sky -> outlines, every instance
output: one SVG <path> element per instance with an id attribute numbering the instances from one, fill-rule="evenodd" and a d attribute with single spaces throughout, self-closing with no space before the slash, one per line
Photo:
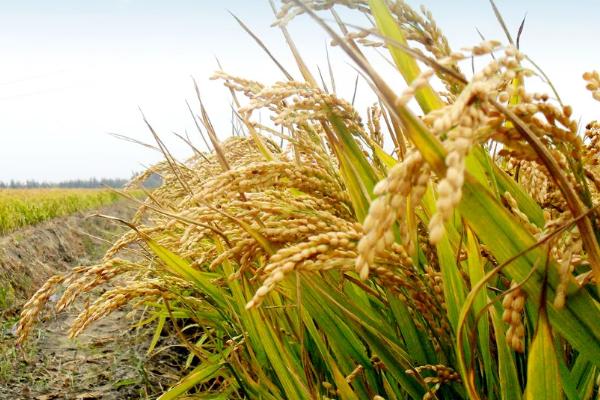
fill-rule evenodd
<path id="1" fill-rule="evenodd" d="M 101 1 L 63 0 L 0 0 L 0 181 L 32 179 L 50 181 L 95 177 L 126 177 L 161 159 L 161 155 L 147 148 L 117 139 L 109 133 L 125 135 L 146 142 L 152 142 L 152 138 L 141 117 L 140 108 L 176 156 L 183 159 L 190 154 L 190 149 L 172 134 L 187 132 L 198 147 L 203 146 L 185 104 L 186 99 L 197 109 L 191 76 L 197 79 L 208 110 L 221 138 L 231 134 L 231 97 L 221 83 L 208 79 L 217 68 L 216 57 L 228 73 L 270 83 L 283 79 L 282 75 L 230 15 L 229 10 L 244 20 L 294 75 L 299 76 L 279 30 L 271 27 L 273 15 L 267 0 L 105 0 Z M 582 72 L 600 68 L 600 53 L 597 42 L 600 32 L 600 1 L 594 0 L 496 0 L 512 32 L 516 31 L 523 17 L 528 15 L 520 47 L 543 68 L 555 85 L 564 101 L 574 107 L 576 115 L 586 122 L 598 115 L 600 104 L 592 100 L 581 78 Z M 487 0 L 407 0 L 416 8 L 422 3 L 430 9 L 455 50 L 480 42 L 476 27 L 488 38 L 505 38 Z M 328 38 L 312 20 L 303 16 L 292 22 L 289 28 L 304 58 L 315 73 L 317 64 L 326 72 L 325 44 Z M 356 73 L 345 56 L 337 49 L 330 50 L 340 96 L 351 97 Z M 357 105 L 362 108 L 374 100 L 365 83 L 359 83 Z M 384 74 L 401 91 L 401 80 L 379 60 Z M 365 20 L 343 14 L 344 19 L 364 24 Z"/>

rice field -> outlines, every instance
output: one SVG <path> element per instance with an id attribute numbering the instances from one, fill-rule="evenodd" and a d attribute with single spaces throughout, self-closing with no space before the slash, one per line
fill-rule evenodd
<path id="1" fill-rule="evenodd" d="M 600 179 L 597 156 L 600 151 L 600 123 L 578 120 L 549 83 L 545 92 L 530 92 L 526 83 L 545 74 L 516 45 L 511 35 L 501 41 L 487 40 L 459 50 L 453 49 L 428 10 L 416 11 L 403 1 L 287 1 L 281 2 L 274 24 L 282 30 L 297 67 L 292 73 L 276 62 L 286 79 L 261 83 L 220 70 L 214 74 L 234 96 L 240 127 L 237 134 L 221 142 L 200 97 L 196 103 L 198 128 L 212 149 L 183 162 L 175 161 L 157 138 L 166 160 L 147 171 L 161 175 L 164 181 L 140 207 L 128 232 L 109 249 L 103 261 L 52 278 L 25 304 L 16 334 L 23 344 L 54 293 L 61 293 L 53 307 L 59 312 L 98 286 L 112 283 L 74 321 L 68 334 L 73 338 L 116 310 L 130 304 L 145 311 L 136 324 L 156 331 L 147 351 L 152 354 L 176 340 L 188 355 L 181 362 L 181 380 L 159 398 L 274 399 L 598 399 L 600 372 L 600 225 L 596 208 L 600 201 Z M 379 100 L 365 111 L 328 89 L 336 85 L 310 72 L 286 28 L 300 14 L 308 14 L 315 26 L 325 30 L 354 64 Z M 407 84 L 404 88 L 391 87 L 365 54 L 376 46 Z M 344 24 L 335 11 L 363 13 L 373 25 L 363 29 Z M 582 75 L 591 99 L 599 99 L 600 75 L 593 70 Z M 145 258 L 130 260 L 120 255 L 132 244 L 146 249 Z M 407 106 L 414 99 L 418 109 Z"/>
<path id="2" fill-rule="evenodd" d="M 0 189 L 0 234 L 5 234 L 19 228 L 36 224 L 54 218 L 71 214 L 75 212 L 95 208 L 112 203 L 118 200 L 119 196 L 113 192 L 105 189 Z"/>

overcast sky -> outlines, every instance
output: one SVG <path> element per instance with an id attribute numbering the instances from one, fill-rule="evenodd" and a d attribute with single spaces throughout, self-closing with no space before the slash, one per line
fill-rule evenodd
<path id="1" fill-rule="evenodd" d="M 281 79 L 281 75 L 226 11 L 231 11 L 241 17 L 268 45 L 289 70 L 297 73 L 278 29 L 269 27 L 273 17 L 267 0 L 162 0 L 54 0 L 0 0 L 0 181 L 33 179 L 53 181 L 93 177 L 126 177 L 161 158 L 146 148 L 118 140 L 107 133 L 114 132 L 150 142 L 151 138 L 138 111 L 139 106 L 176 155 L 182 158 L 190 152 L 170 132 L 189 133 L 201 148 L 201 143 L 185 105 L 186 98 L 196 105 L 190 75 L 198 79 L 209 111 L 222 138 L 230 133 L 230 96 L 221 84 L 207 79 L 216 68 L 215 55 L 229 73 L 267 82 Z M 585 70 L 600 69 L 599 25 L 600 1 L 516 0 L 497 0 L 498 4 L 514 33 L 526 12 L 528 14 L 521 48 L 542 66 L 554 82 L 564 100 L 574 106 L 575 114 L 587 121 L 597 115 L 600 108 L 585 90 L 580 76 Z M 408 2 L 415 6 L 423 3 L 430 8 L 455 49 L 480 41 L 475 26 L 488 38 L 504 38 L 487 0 L 426 0 Z M 293 22 L 290 29 L 310 67 L 326 67 L 324 45 L 327 38 L 310 19 L 302 17 Z M 350 97 L 355 73 L 340 52 L 334 50 L 332 54 L 338 86 L 342 95 Z M 365 84 L 359 87 L 359 106 L 371 100 Z"/>

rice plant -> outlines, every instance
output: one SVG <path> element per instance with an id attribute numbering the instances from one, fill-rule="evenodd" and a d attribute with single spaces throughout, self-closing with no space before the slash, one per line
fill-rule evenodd
<path id="1" fill-rule="evenodd" d="M 68 215 L 78 211 L 95 208 L 115 202 L 121 198 L 117 193 L 108 190 L 100 189 L 0 189 L 0 234 L 5 234 L 19 228 L 39 223 L 56 217 Z"/>
<path id="2" fill-rule="evenodd" d="M 287 80 L 264 84 L 218 71 L 214 74 L 233 94 L 244 134 L 219 142 L 207 112 L 200 100 L 198 126 L 212 144 L 212 153 L 198 153 L 184 163 L 173 159 L 155 134 L 167 160 L 149 170 L 163 176 L 163 185 L 151 193 L 129 225 L 132 229 L 107 252 L 105 262 L 50 279 L 25 306 L 17 333 L 23 342 L 49 297 L 62 285 L 66 288 L 55 306 L 60 312 L 79 295 L 119 277 L 74 323 L 69 333 L 73 337 L 112 311 L 129 302 L 150 311 L 141 322 L 157 329 L 149 351 L 156 349 L 167 324 L 189 352 L 186 376 L 159 398 L 166 400 L 193 393 L 198 398 L 326 399 L 483 398 L 496 399 L 597 398 L 600 358 L 599 251 L 597 211 L 600 180 L 597 164 L 599 123 L 580 125 L 555 93 L 531 93 L 526 86 L 528 78 L 544 74 L 513 44 L 489 40 L 459 51 L 452 49 L 428 10 L 417 12 L 402 1 L 366 0 L 283 0 L 275 18 L 293 52 L 302 79 L 296 79 L 278 63 Z M 351 58 L 380 100 L 362 117 L 350 102 L 327 90 L 308 70 L 285 26 L 300 14 L 309 14 Z M 403 92 L 394 91 L 365 55 L 371 45 L 384 48 L 407 85 Z M 336 11 L 341 7 L 367 15 L 374 25 L 363 29 L 343 24 Z M 119 257 L 120 252 L 135 242 L 149 251 L 146 259 L 133 262 Z M 594 98 L 598 98 L 600 75 L 593 71 L 583 75 Z M 473 60 L 486 65 L 470 75 L 462 69 Z M 338 23 L 335 29 L 322 18 L 328 11 Z M 259 122 L 258 113 L 270 115 L 272 124 Z M 414 98 L 420 107 L 418 112 L 406 105 Z"/>

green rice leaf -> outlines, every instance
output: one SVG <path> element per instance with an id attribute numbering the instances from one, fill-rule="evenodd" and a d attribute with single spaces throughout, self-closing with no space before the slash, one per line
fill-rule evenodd
<path id="1" fill-rule="evenodd" d="M 383 35 L 392 39 L 399 44 L 407 45 L 403 32 L 393 18 L 388 8 L 383 0 L 370 0 L 369 4 L 377 26 Z M 403 51 L 392 45 L 388 45 L 388 49 L 399 71 L 403 76 L 407 83 L 410 84 L 420 74 L 420 70 L 414 58 L 410 56 Z M 441 108 L 443 104 L 441 100 L 437 94 L 428 84 L 416 91 L 415 98 L 425 113 Z"/>
<path id="2" fill-rule="evenodd" d="M 158 398 L 157 400 L 172 400 L 176 399 L 197 385 L 207 381 L 215 376 L 223 367 L 220 363 L 207 363 L 199 366 L 193 371 L 181 380 L 177 385 L 170 389 Z M 227 356 L 223 356 L 224 359 Z"/>
<path id="3" fill-rule="evenodd" d="M 153 337 L 148 348 L 147 352 L 148 356 L 154 349 L 159 340 L 164 327 L 164 325 L 166 321 L 166 316 L 162 315 L 161 315 L 158 320 Z"/>
<path id="4" fill-rule="evenodd" d="M 201 290 L 208 295 L 221 307 L 226 308 L 226 295 L 221 291 L 201 272 L 191 267 L 189 262 L 159 244 L 145 235 L 144 239 L 150 248 L 164 263 L 168 271 L 175 275 L 194 283 Z"/>
<path id="5" fill-rule="evenodd" d="M 556 351 L 554 347 L 550 324 L 543 309 L 539 312 L 538 326 L 528 355 L 527 374 L 527 384 L 525 392 L 525 400 L 535 400 L 539 399 L 556 400 L 562 399 L 563 394 Z"/>

